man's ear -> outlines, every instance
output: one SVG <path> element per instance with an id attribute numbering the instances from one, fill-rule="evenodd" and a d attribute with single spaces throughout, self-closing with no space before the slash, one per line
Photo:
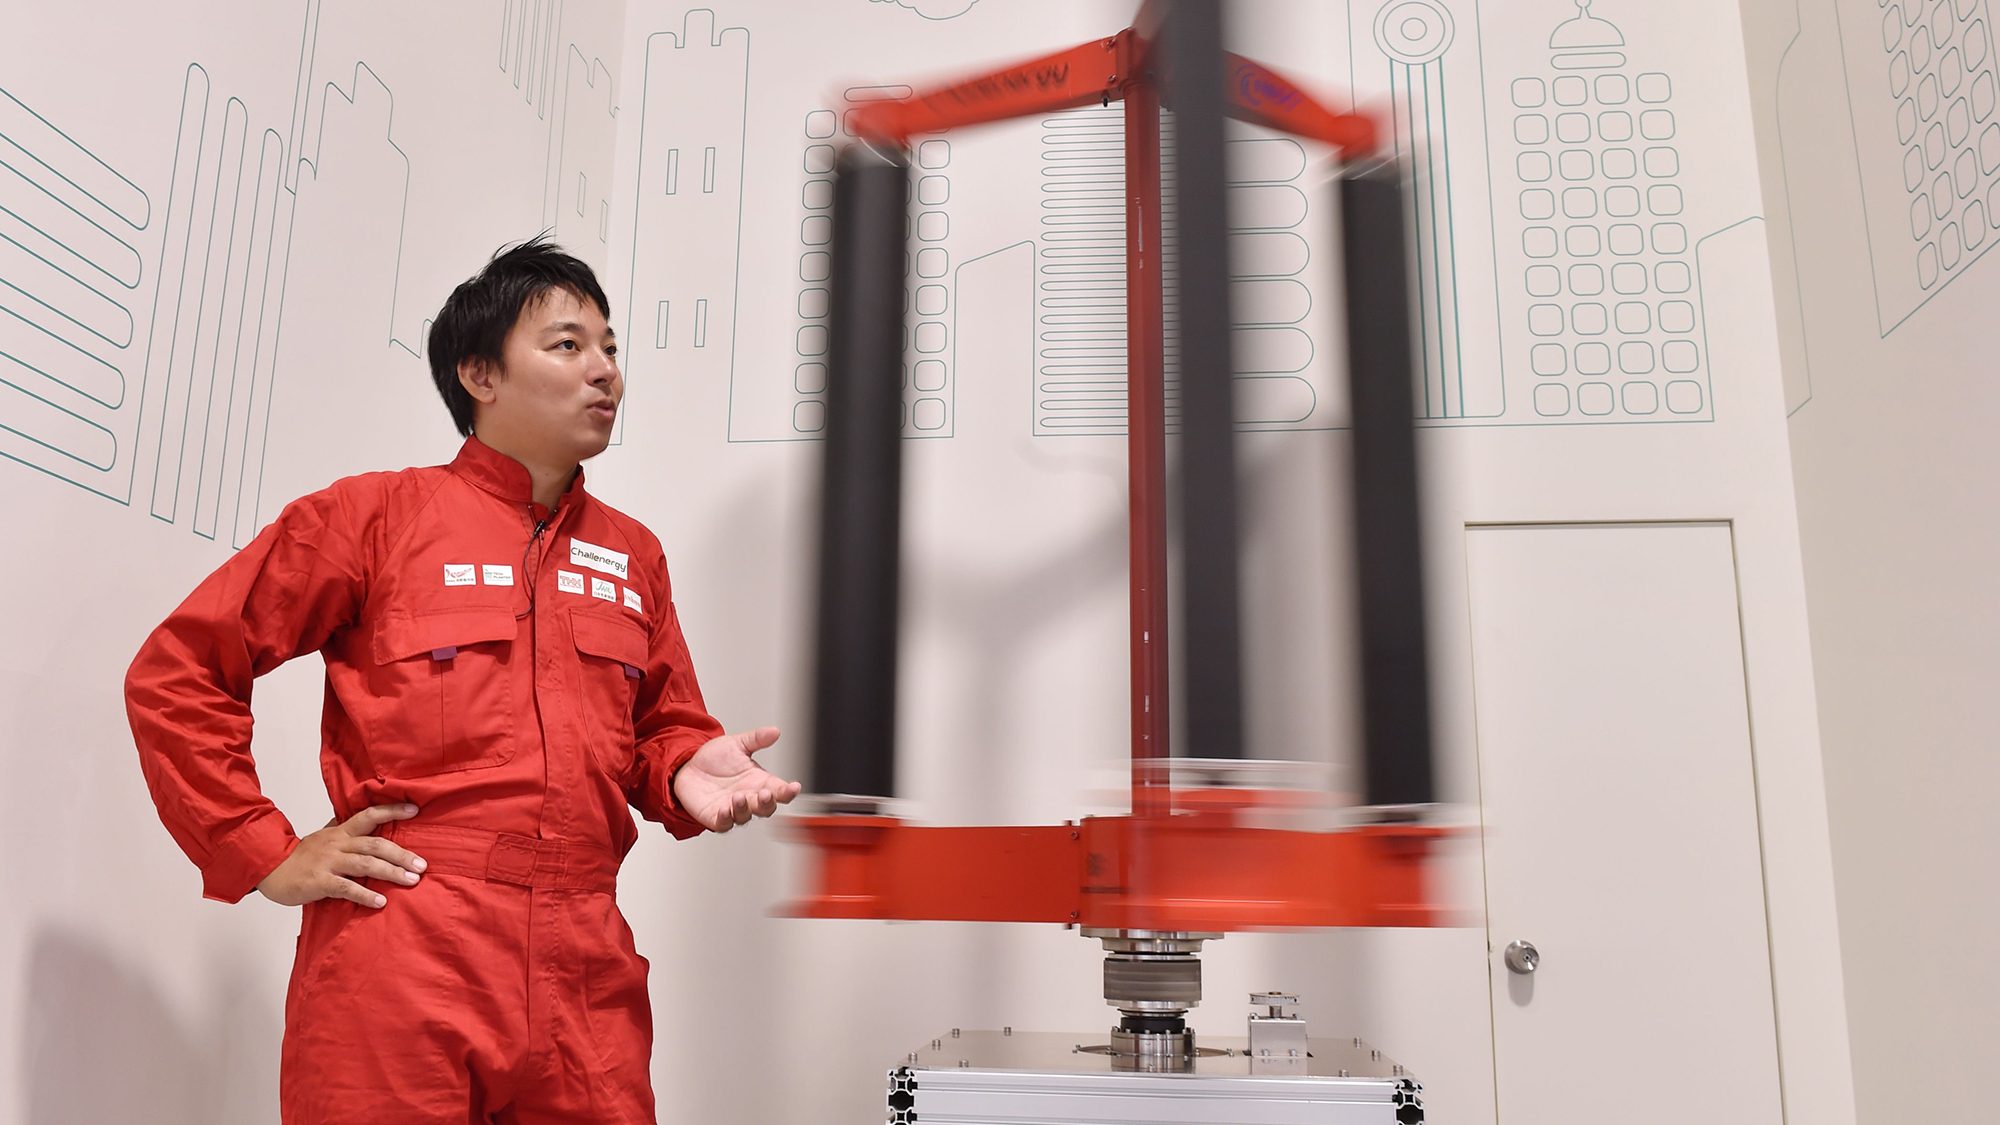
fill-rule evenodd
<path id="1" fill-rule="evenodd" d="M 495 385 L 499 377 L 498 365 L 479 357 L 468 357 L 460 361 L 457 368 L 457 376 L 461 385 L 475 403 L 491 405 L 497 397 Z"/>

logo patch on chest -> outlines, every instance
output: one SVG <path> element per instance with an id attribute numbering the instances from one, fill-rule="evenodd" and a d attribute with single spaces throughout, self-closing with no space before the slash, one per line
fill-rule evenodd
<path id="1" fill-rule="evenodd" d="M 591 577 L 591 592 L 594 597 L 603 600 L 615 602 L 617 598 L 615 584 L 605 579 Z"/>
<path id="2" fill-rule="evenodd" d="M 483 564 L 482 569 L 482 580 L 484 585 L 491 586 L 512 586 L 514 582 L 513 567 L 509 565 Z"/>
<path id="3" fill-rule="evenodd" d="M 476 564 L 444 564 L 444 585 L 448 587 L 477 585 Z"/>
<path id="4" fill-rule="evenodd" d="M 628 577 L 629 555 L 588 543 L 572 537 L 570 544 L 570 565 L 578 567 L 585 567 L 623 579 Z"/>
<path id="5" fill-rule="evenodd" d="M 578 573 L 558 569 L 557 574 L 559 592 L 576 594 L 580 595 L 585 593 L 585 583 L 584 576 Z"/>
<path id="6" fill-rule="evenodd" d="M 636 612 L 643 612 L 640 593 L 628 588 L 623 591 L 623 598 L 625 607 Z"/>

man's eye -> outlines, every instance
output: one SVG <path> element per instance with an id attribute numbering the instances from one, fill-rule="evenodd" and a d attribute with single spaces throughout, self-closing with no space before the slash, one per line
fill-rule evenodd
<path id="1" fill-rule="evenodd" d="M 606 348 L 605 350 L 607 355 L 615 358 L 618 354 L 618 348 L 614 345 Z"/>
<path id="2" fill-rule="evenodd" d="M 559 342 L 557 346 L 561 348 L 567 348 L 574 349 L 576 346 L 575 342 L 571 340 L 564 340 Z"/>

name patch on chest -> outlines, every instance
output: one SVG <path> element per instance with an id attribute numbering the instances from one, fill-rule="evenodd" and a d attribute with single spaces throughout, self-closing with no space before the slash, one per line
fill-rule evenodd
<path id="1" fill-rule="evenodd" d="M 573 538 L 570 542 L 570 565 L 589 568 L 624 579 L 628 577 L 629 555 Z"/>

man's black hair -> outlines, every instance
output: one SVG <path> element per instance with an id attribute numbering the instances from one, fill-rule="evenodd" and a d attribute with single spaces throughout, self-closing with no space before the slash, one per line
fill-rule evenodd
<path id="1" fill-rule="evenodd" d="M 481 272 L 454 289 L 435 319 L 428 339 L 428 356 L 433 379 L 461 436 L 472 434 L 474 401 L 458 380 L 458 367 L 465 359 L 480 359 L 499 365 L 505 338 L 526 308 L 552 290 L 566 290 L 579 300 L 590 299 L 608 321 L 611 315 L 608 300 L 590 267 L 542 235 L 496 252 Z"/>

